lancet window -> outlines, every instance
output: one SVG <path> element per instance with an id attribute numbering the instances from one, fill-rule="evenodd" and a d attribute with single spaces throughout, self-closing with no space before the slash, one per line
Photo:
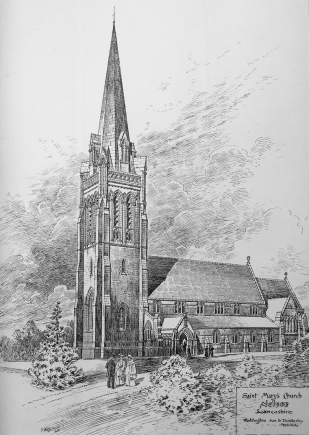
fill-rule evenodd
<path id="1" fill-rule="evenodd" d="M 214 310 L 216 315 L 224 314 L 224 304 L 222 303 L 216 303 L 215 306 Z"/>

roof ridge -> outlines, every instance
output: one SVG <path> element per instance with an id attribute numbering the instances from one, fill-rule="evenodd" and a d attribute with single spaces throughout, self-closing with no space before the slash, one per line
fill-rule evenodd
<path id="1" fill-rule="evenodd" d="M 257 277 L 256 277 L 250 262 L 250 258 L 248 255 L 247 259 L 247 263 L 246 265 L 249 270 L 251 274 L 255 284 L 259 292 L 260 296 L 262 300 L 266 305 L 266 309 L 267 307 L 267 299 L 264 294 L 259 284 Z"/>
<path id="2" fill-rule="evenodd" d="M 186 258 L 169 257 L 161 256 L 149 256 L 150 259 L 150 257 L 154 258 L 158 258 L 171 259 L 181 261 L 190 261 L 202 263 L 215 264 L 226 265 L 230 265 L 242 267 L 246 267 L 246 264 L 228 263 L 222 262 L 218 262 L 207 260 L 202 260 Z"/>
<path id="3" fill-rule="evenodd" d="M 259 280 L 263 280 L 274 281 L 282 281 L 287 282 L 283 279 L 275 278 L 265 278 L 255 277 Z"/>

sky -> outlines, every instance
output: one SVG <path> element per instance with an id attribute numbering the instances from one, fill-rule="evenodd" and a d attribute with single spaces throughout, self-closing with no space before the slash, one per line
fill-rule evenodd
<path id="1" fill-rule="evenodd" d="M 245 263 L 248 254 L 258 276 L 282 277 L 286 269 L 293 287 L 299 287 L 304 301 L 309 305 L 308 280 L 308 212 L 309 208 L 308 133 L 308 79 L 307 0 L 200 1 L 79 1 L 21 1 L 1 0 L 0 5 L 0 67 L 1 85 L 0 114 L 1 161 L 0 198 L 5 198 L 8 192 L 26 203 L 33 197 L 33 178 L 53 168 L 69 168 L 64 161 L 68 156 L 87 152 L 90 134 L 97 133 L 112 27 L 114 5 L 116 10 L 116 28 L 131 141 L 135 142 L 137 151 L 148 158 L 148 192 L 151 253 L 209 260 Z M 6 246 L 1 253 L 1 261 L 5 261 L 12 251 Z"/>

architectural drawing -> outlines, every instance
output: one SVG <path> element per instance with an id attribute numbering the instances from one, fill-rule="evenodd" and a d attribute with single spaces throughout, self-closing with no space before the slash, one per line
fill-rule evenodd
<path id="1" fill-rule="evenodd" d="M 130 141 L 115 24 L 114 20 L 99 125 L 98 134 L 91 134 L 89 145 L 89 161 L 81 163 L 80 212 L 78 223 L 78 256 L 77 293 L 75 313 L 75 347 L 79 348 L 82 359 L 110 357 L 111 353 L 116 351 L 142 356 L 172 355 L 180 352 L 183 342 L 192 355 L 203 354 L 210 343 L 214 344 L 215 352 L 276 351 L 289 350 L 294 340 L 304 336 L 308 328 L 307 317 L 288 280 L 287 272 L 282 280 L 255 277 L 248 255 L 246 265 L 211 262 L 163 257 L 148 257 L 147 186 L 147 158 L 138 156 L 134 144 Z M 282 301 L 282 310 L 277 312 L 274 320 L 267 316 L 268 303 Z"/>
<path id="2" fill-rule="evenodd" d="M 0 253 L 0 433 L 4 435 L 32 435 L 42 433 L 65 435 L 137 435 L 206 434 L 245 435 L 251 434 L 308 435 L 309 365 L 308 197 L 305 185 L 309 183 L 307 133 L 308 98 L 306 1 L 221 0 L 144 2 L 116 0 L 116 4 L 78 0 L 47 2 L 1 2 L 4 49 L 0 65 L 3 89 L 0 107 L 3 115 L 1 156 Z"/>

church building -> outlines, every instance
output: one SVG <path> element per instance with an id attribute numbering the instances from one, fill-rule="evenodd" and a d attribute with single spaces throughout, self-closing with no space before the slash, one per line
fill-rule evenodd
<path id="1" fill-rule="evenodd" d="M 137 155 L 134 144 L 130 139 L 114 21 L 99 123 L 98 133 L 90 135 L 88 161 L 81 164 L 80 177 L 80 199 L 78 225 L 78 255 L 76 299 L 74 313 L 74 345 L 82 358 L 107 358 L 112 352 L 143 356 L 168 355 L 180 352 L 189 352 L 195 355 L 201 354 L 209 344 L 218 352 L 269 351 L 288 349 L 293 341 L 306 333 L 308 327 L 306 315 L 288 281 L 286 274 L 283 280 L 262 279 L 255 276 L 248 256 L 246 264 L 242 265 L 161 257 L 148 257 L 148 232 L 146 187 L 147 165 L 146 158 Z M 271 319 L 268 315 L 268 309 L 280 306 L 280 310 Z"/>

